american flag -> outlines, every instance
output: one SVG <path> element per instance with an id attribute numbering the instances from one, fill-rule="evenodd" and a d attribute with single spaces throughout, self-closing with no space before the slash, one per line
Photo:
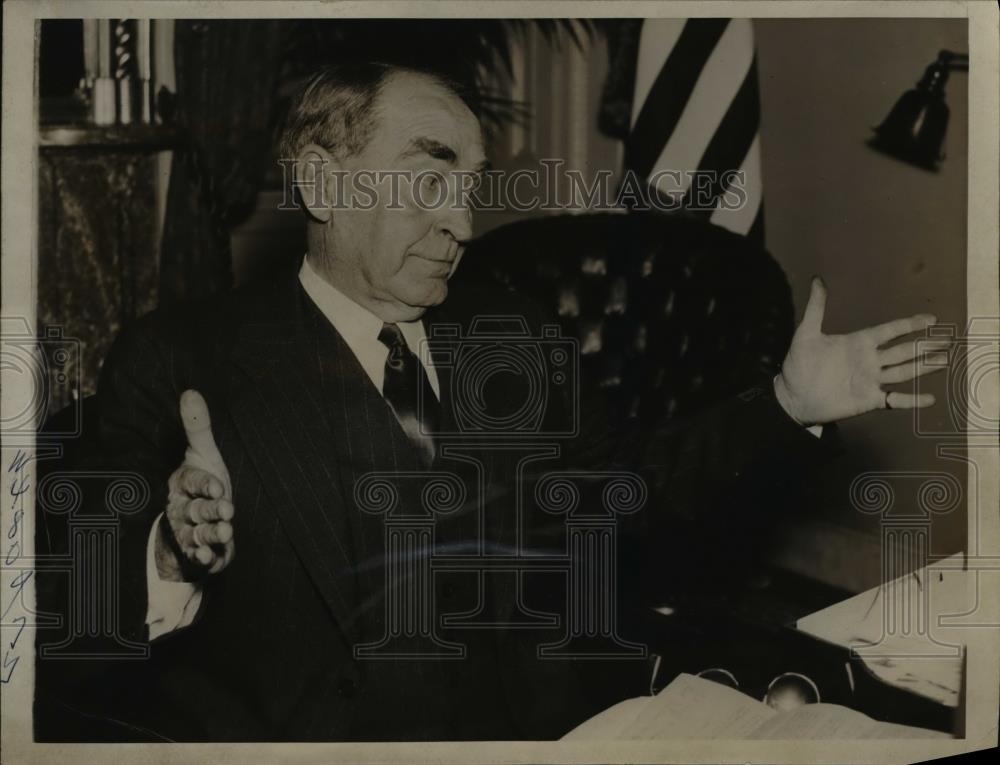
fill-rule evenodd
<path id="1" fill-rule="evenodd" d="M 676 171 L 668 178 L 661 172 L 658 187 L 664 195 L 683 196 L 684 209 L 763 244 L 763 205 L 759 134 L 760 113 L 758 80 L 752 27 L 750 19 L 644 19 L 640 32 L 629 133 L 625 141 L 625 167 L 643 179 L 652 179 L 659 171 Z M 744 194 L 723 193 L 740 183 Z M 707 182 L 702 186 L 691 183 L 696 174 Z M 741 203 L 733 203 L 737 196 L 745 197 Z"/>

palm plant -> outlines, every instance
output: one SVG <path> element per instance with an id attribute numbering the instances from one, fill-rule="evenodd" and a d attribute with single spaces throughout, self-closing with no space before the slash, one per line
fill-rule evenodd
<path id="1" fill-rule="evenodd" d="M 523 121 L 528 117 L 528 105 L 513 101 L 492 84 L 498 71 L 510 76 L 513 70 L 513 42 L 524 39 L 529 29 L 536 29 L 546 42 L 556 48 L 566 43 L 580 47 L 594 33 L 590 22 L 568 19 L 426 19 L 366 19 L 304 20 L 295 23 L 287 38 L 282 82 L 289 85 L 321 65 L 362 59 L 382 61 L 429 70 L 443 75 L 460 84 L 467 92 L 470 104 L 489 134 L 509 123 Z"/>

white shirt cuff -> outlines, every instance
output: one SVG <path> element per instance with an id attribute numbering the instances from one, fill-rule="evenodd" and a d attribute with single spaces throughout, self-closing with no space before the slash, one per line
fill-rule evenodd
<path id="1" fill-rule="evenodd" d="M 162 513 L 154 521 L 147 544 L 147 559 L 146 572 L 148 603 L 146 622 L 149 628 L 149 640 L 151 641 L 165 634 L 187 626 L 192 623 L 200 605 L 203 593 L 200 587 L 194 583 L 165 581 L 159 578 L 155 558 L 156 536 Z"/>

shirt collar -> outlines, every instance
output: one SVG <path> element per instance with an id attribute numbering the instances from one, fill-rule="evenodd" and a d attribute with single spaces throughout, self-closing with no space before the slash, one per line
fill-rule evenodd
<path id="1" fill-rule="evenodd" d="M 299 275 L 299 280 L 307 294 L 346 342 L 356 355 L 361 347 L 377 339 L 384 322 L 368 310 L 349 298 L 320 276 L 311 265 L 308 256 L 303 259 Z"/>
<path id="2" fill-rule="evenodd" d="M 376 386 L 381 392 L 384 373 L 384 364 L 389 350 L 378 340 L 384 321 L 359 304 L 349 298 L 320 276 L 312 266 L 306 255 L 299 272 L 299 279 L 303 289 L 344 340 Z M 440 396 L 439 382 L 425 338 L 426 334 L 422 320 L 396 323 L 410 350 L 416 354 L 426 371 L 431 385 L 436 395 Z"/>

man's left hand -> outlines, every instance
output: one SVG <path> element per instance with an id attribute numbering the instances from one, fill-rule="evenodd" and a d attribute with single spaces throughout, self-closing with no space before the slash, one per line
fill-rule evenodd
<path id="1" fill-rule="evenodd" d="M 774 382 L 776 397 L 787 413 L 798 422 L 807 426 L 827 423 L 883 408 L 901 409 L 920 408 L 934 405 L 934 395 L 927 393 L 914 394 L 883 390 L 882 386 L 905 382 L 943 368 L 949 341 L 918 341 L 883 347 L 900 337 L 923 330 L 937 322 L 933 315 L 921 314 L 843 335 L 827 335 L 822 332 L 827 290 L 818 276 L 812 283 L 810 298 L 802 321 L 794 334 L 790 349 Z"/>

